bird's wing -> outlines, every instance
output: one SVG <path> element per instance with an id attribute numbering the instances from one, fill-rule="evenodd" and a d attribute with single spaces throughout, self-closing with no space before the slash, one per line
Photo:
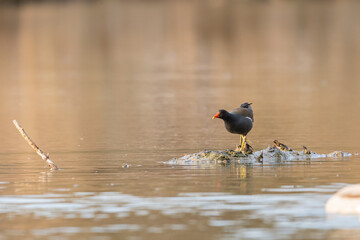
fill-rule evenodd
<path id="1" fill-rule="evenodd" d="M 242 116 L 251 118 L 252 122 L 253 120 L 253 114 L 251 110 L 250 109 L 242 108 L 236 108 L 232 110 L 229 112 L 236 115 L 240 115 Z"/>

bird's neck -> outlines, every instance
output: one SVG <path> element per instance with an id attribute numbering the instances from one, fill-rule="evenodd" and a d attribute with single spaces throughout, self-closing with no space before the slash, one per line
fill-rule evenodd
<path id="1" fill-rule="evenodd" d="M 229 112 L 225 112 L 223 115 L 222 119 L 227 122 L 230 122 L 234 120 L 234 116 L 230 113 Z"/>

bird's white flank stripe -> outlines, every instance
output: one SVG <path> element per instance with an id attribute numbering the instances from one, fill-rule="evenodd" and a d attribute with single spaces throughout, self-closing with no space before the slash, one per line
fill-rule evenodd
<path id="1" fill-rule="evenodd" d="M 252 123 L 253 120 L 249 117 L 245 117 L 251 120 Z"/>

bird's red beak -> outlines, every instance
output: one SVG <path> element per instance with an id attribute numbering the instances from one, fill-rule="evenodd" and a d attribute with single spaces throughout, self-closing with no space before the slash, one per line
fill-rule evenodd
<path id="1" fill-rule="evenodd" d="M 219 117 L 220 112 L 219 112 L 214 116 L 211 118 L 214 119 Z"/>

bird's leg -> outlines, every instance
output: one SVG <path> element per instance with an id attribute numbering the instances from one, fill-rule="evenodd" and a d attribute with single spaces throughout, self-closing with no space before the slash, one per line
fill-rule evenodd
<path id="1" fill-rule="evenodd" d="M 243 135 L 240 135 L 240 141 L 239 145 L 241 148 L 242 145 Z"/>
<path id="2" fill-rule="evenodd" d="M 240 150 L 243 151 L 244 151 L 244 149 L 246 145 L 246 136 L 243 136 L 242 134 L 242 144 Z"/>
<path id="3" fill-rule="evenodd" d="M 247 136 L 246 139 L 246 143 L 250 145 L 251 143 L 251 141 L 247 139 Z"/>

